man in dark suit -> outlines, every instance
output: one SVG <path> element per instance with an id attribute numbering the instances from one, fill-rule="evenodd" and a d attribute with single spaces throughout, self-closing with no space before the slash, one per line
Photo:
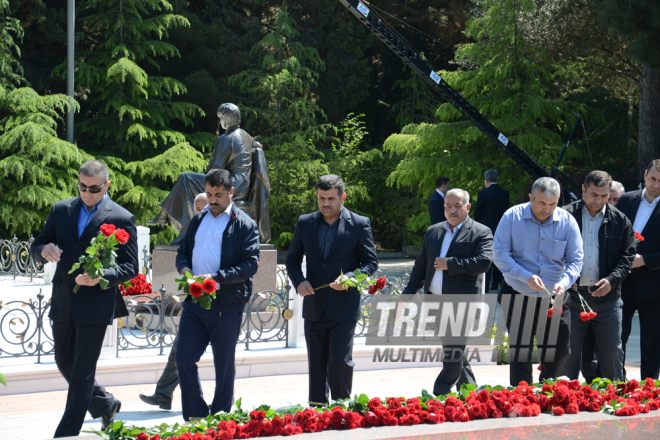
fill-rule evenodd
<path id="1" fill-rule="evenodd" d="M 498 225 L 503 215 L 510 208 L 510 201 L 509 192 L 500 187 L 497 182 L 498 175 L 496 170 L 492 169 L 484 173 L 485 178 L 484 183 L 485 189 L 479 191 L 474 216 L 474 220 L 488 227 L 494 235 Z M 491 265 L 491 267 L 486 274 L 486 282 L 485 286 L 486 292 L 497 289 L 502 279 L 502 274 L 495 265 Z"/>
<path id="2" fill-rule="evenodd" d="M 371 275 L 376 271 L 378 263 L 369 219 L 351 212 L 343 206 L 346 195 L 342 179 L 334 174 L 321 177 L 316 184 L 316 189 L 319 211 L 299 217 L 286 260 L 287 271 L 298 293 L 304 297 L 303 306 L 304 329 L 308 353 L 309 377 L 309 401 L 313 406 L 328 403 L 330 392 L 333 400 L 351 398 L 353 368 L 352 349 L 356 323 L 360 316 L 361 293 L 355 288 L 345 290 L 340 282 L 343 274 L 344 278 L 351 278 L 355 270 Z M 307 272 L 303 274 L 301 264 L 305 255 Z M 330 285 L 315 291 L 314 288 Z"/>
<path id="3" fill-rule="evenodd" d="M 234 204 L 232 198 L 234 190 L 230 171 L 215 168 L 205 175 L 205 186 L 208 204 L 201 213 L 194 216 L 183 240 L 177 251 L 176 266 L 180 274 L 191 272 L 193 276 L 216 280 L 217 294 L 208 311 L 189 296 L 184 301 L 179 328 L 175 359 L 181 389 L 183 417 L 187 421 L 193 418 L 203 418 L 209 415 L 209 407 L 203 397 L 197 364 L 210 342 L 213 352 L 216 386 L 210 410 L 214 414 L 222 411 L 230 413 L 233 402 L 235 371 L 235 351 L 239 336 L 244 308 L 252 293 L 252 278 L 257 271 L 259 258 L 259 234 L 256 222 Z"/>
<path id="4" fill-rule="evenodd" d="M 483 275 L 492 264 L 492 253 L 493 237 L 489 228 L 469 218 L 468 214 L 470 209 L 469 194 L 461 189 L 453 189 L 447 192 L 445 199 L 445 209 L 446 221 L 432 226 L 426 232 L 420 253 L 415 262 L 408 284 L 402 294 L 415 294 L 423 284 L 425 294 L 477 294 L 483 292 Z M 452 387 L 459 389 L 464 384 L 477 384 L 474 375 L 466 358 L 462 357 L 457 360 L 444 360 L 442 370 L 436 379 L 433 390 L 435 395 L 445 395 L 451 392 Z M 457 348 L 464 352 L 464 346 L 443 346 L 443 349 Z"/>
<path id="5" fill-rule="evenodd" d="M 623 310 L 622 340 L 625 360 L 626 345 L 631 331 L 632 320 L 636 310 L 639 314 L 640 328 L 641 368 L 640 372 L 642 380 L 648 377 L 658 380 L 660 370 L 660 301 L 660 225 L 660 209 L 658 202 L 660 198 L 660 158 L 651 162 L 644 174 L 644 189 L 623 194 L 616 207 L 626 215 L 633 225 L 633 230 L 643 236 L 644 240 L 637 244 L 637 250 L 630 273 L 624 282 L 622 288 Z"/>
<path id="6" fill-rule="evenodd" d="M 65 411 L 55 433 L 55 437 L 77 436 L 83 424 L 86 410 L 95 418 L 101 417 L 103 430 L 112 423 L 122 404 L 94 380 L 97 361 L 100 355 L 107 327 L 117 317 L 127 316 L 128 312 L 118 287 L 138 274 L 137 234 L 134 215 L 111 200 L 107 193 L 110 184 L 108 167 L 100 161 L 92 160 L 83 164 L 79 173 L 79 197 L 58 202 L 54 204 L 43 229 L 31 247 L 32 258 L 38 262 L 58 262 L 53 281 L 53 286 L 49 317 L 52 321 L 55 360 L 59 370 L 69 384 Z M 113 225 L 128 232 L 130 237 L 127 243 L 119 246 L 115 268 L 108 268 L 103 277 L 109 281 L 108 289 L 102 290 L 99 285 L 99 279 L 92 279 L 80 269 L 69 276 L 69 271 L 100 231 L 100 226 L 105 223 Z M 73 290 L 76 284 L 81 286 L 75 295 Z"/>
<path id="7" fill-rule="evenodd" d="M 436 179 L 436 189 L 429 199 L 428 202 L 428 207 L 431 220 L 431 225 L 446 221 L 444 206 L 445 193 L 450 189 L 450 179 L 447 177 L 441 176 Z"/>

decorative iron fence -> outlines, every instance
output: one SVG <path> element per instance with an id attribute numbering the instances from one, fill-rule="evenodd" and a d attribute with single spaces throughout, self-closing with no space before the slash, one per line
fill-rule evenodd
<path id="1" fill-rule="evenodd" d="M 37 356 L 37 363 L 41 363 L 41 357 L 53 354 L 54 350 L 51 321 L 46 317 L 50 306 L 50 300 L 44 302 L 44 296 L 40 288 L 36 302 L 30 298 L 27 302 L 21 301 L 0 302 L 0 358 Z"/>
<path id="2" fill-rule="evenodd" d="M 43 277 L 44 273 L 44 265 L 35 263 L 30 254 L 30 247 L 34 239 L 31 235 L 29 241 L 19 241 L 15 235 L 12 239 L 8 239 L 0 240 L 0 275 L 13 275 L 14 279 L 18 276 L 29 276 L 31 281 L 35 277 Z"/>

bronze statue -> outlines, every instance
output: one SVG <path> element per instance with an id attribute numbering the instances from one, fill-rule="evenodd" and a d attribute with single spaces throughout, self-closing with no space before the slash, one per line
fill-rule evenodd
<path id="1" fill-rule="evenodd" d="M 217 114 L 225 133 L 218 138 L 206 172 L 216 168 L 228 170 L 231 174 L 234 188 L 233 202 L 257 222 L 261 244 L 268 243 L 271 237 L 268 204 L 270 188 L 265 158 L 261 144 L 253 139 L 249 134 L 240 128 L 240 110 L 235 104 L 225 103 L 218 108 Z M 183 173 L 178 179 L 169 195 L 161 205 L 161 211 L 148 225 L 165 225 L 168 221 L 180 232 L 180 236 L 171 244 L 177 244 L 183 237 L 194 214 L 194 200 L 197 194 L 205 191 L 204 173 Z"/>

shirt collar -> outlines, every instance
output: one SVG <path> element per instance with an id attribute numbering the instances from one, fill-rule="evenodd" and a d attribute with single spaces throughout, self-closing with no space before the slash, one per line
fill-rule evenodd
<path id="1" fill-rule="evenodd" d="M 444 193 L 438 189 L 436 189 L 437 193 L 439 193 L 444 199 L 445 197 L 445 193 Z"/>
<path id="2" fill-rule="evenodd" d="M 535 221 L 538 222 L 538 221 L 534 215 L 531 208 L 531 202 L 527 202 L 525 205 L 523 209 L 523 219 L 530 219 Z M 560 220 L 558 211 L 559 207 L 557 207 L 553 212 L 551 218 L 549 219 L 553 222 L 559 221 Z M 542 225 L 548 224 L 548 220 L 546 220 Z"/>
<path id="3" fill-rule="evenodd" d="M 465 221 L 456 226 L 454 232 L 451 232 L 448 221 L 445 222 L 444 226 L 446 231 L 450 233 L 450 234 L 454 234 L 458 232 L 462 227 L 467 220 L 467 218 Z"/>
<path id="4" fill-rule="evenodd" d="M 490 182 L 488 186 L 489 187 L 492 185 L 498 185 L 498 183 L 496 182 Z"/>
<path id="5" fill-rule="evenodd" d="M 660 199 L 660 197 L 656 197 L 652 203 L 650 203 L 646 200 L 645 195 L 646 189 L 644 189 L 642 195 L 642 203 L 645 203 L 647 206 L 654 207 L 658 204 L 658 202 Z"/>
<path id="6" fill-rule="evenodd" d="M 592 217 L 590 213 L 586 204 L 584 204 L 582 209 L 583 215 L 587 214 L 590 218 L 594 218 L 594 219 L 600 216 L 602 216 L 604 217 L 607 205 L 607 204 L 603 207 L 599 213 L 594 217 Z"/>
<path id="7" fill-rule="evenodd" d="M 233 202 L 231 202 L 229 206 L 220 215 L 216 217 L 214 217 L 209 205 L 207 204 L 203 211 L 201 212 L 205 212 L 210 214 L 212 219 L 217 219 L 222 218 L 225 214 L 231 218 L 231 214 L 233 206 Z"/>
<path id="8" fill-rule="evenodd" d="M 88 213 L 96 212 L 108 197 L 108 193 L 106 192 L 102 200 L 93 207 L 95 208 L 90 209 L 84 204 L 86 203 L 82 202 L 82 206 L 86 211 Z"/>

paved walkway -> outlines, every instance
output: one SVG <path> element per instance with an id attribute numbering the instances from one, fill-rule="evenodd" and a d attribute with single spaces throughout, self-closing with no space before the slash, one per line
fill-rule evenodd
<path id="1" fill-rule="evenodd" d="M 51 438 L 63 412 L 66 399 L 66 391 L 1 396 L 0 401 L 0 439 L 29 440 Z M 369 371 L 359 371 L 354 374 L 354 393 L 365 393 L 371 397 L 404 396 L 410 397 L 420 395 L 422 389 L 432 390 L 433 383 L 439 371 L 439 368 L 417 368 Z M 277 376 L 236 379 L 235 395 L 242 398 L 243 408 L 248 409 L 264 404 L 274 407 L 280 407 L 307 402 L 308 375 Z M 138 394 L 153 394 L 154 384 L 143 385 L 118 386 L 106 388 L 122 402 L 122 410 L 118 418 L 136 426 L 150 427 L 164 422 L 171 424 L 183 421 L 181 413 L 180 393 L 178 387 L 175 393 L 172 411 L 165 411 L 145 404 L 139 399 Z M 508 366 L 474 366 L 473 369 L 479 384 L 508 385 Z M 201 384 L 206 397 L 212 396 L 214 389 L 214 381 L 205 381 Z M 93 420 L 88 416 L 82 429 L 100 429 L 100 420 Z M 639 375 L 639 367 L 629 367 L 628 371 L 634 378 Z M 483 425 L 479 428 L 474 425 L 469 425 L 471 429 L 483 429 Z"/>

